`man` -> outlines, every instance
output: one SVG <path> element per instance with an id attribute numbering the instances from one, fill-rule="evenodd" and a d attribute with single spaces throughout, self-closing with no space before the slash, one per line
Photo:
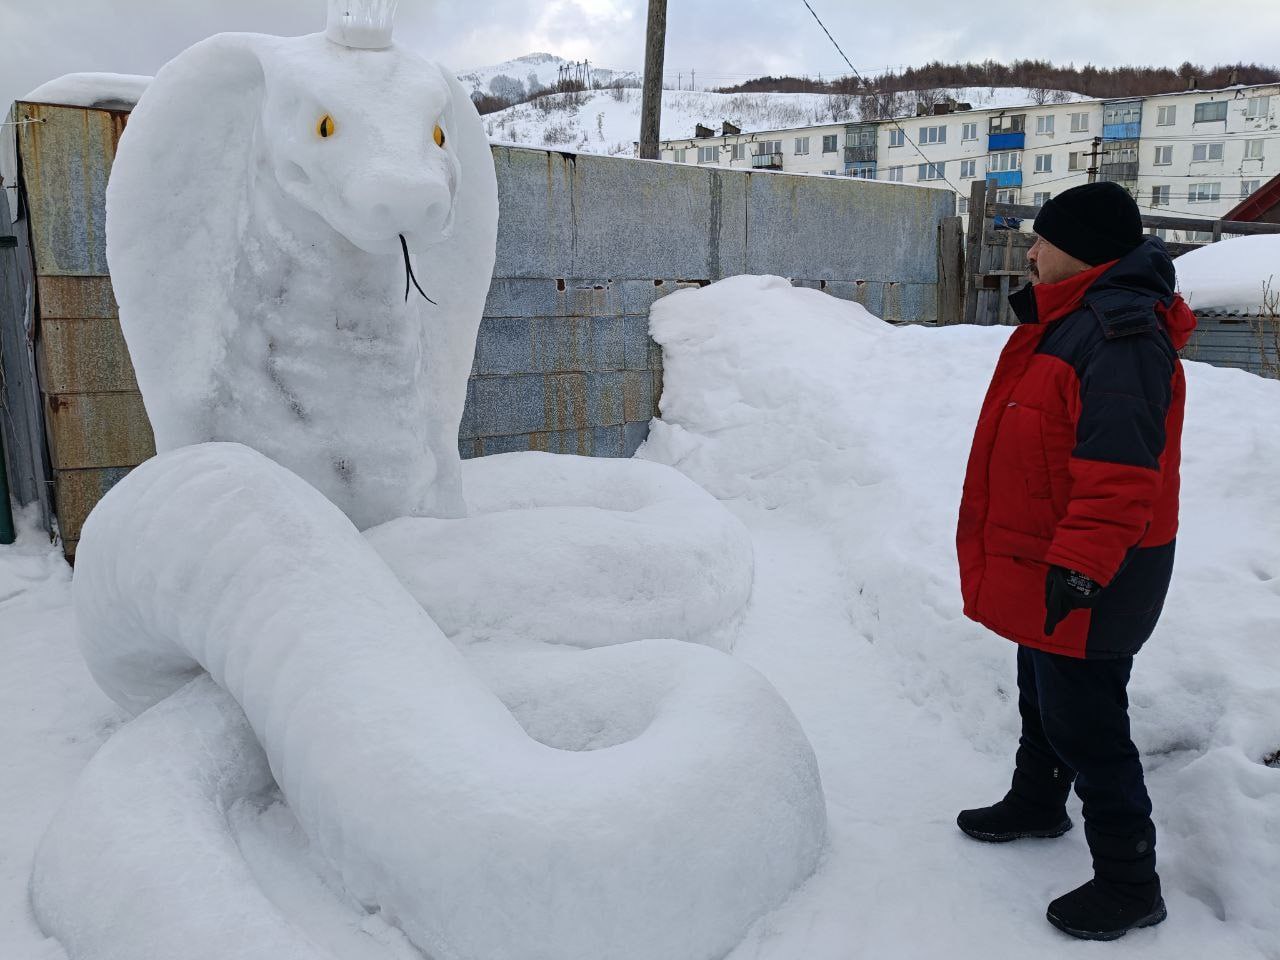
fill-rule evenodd
<path id="1" fill-rule="evenodd" d="M 1113 183 L 1074 187 L 1044 204 L 1035 222 L 1036 240 L 1028 254 L 1031 282 L 1009 298 L 1020 323 L 1002 353 L 980 414 L 964 485 L 957 540 L 965 615 L 1018 644 L 1017 667 L 1022 731 L 1011 789 L 996 805 L 961 812 L 957 825 L 972 838 L 991 842 L 1058 837 L 1073 827 L 1064 805 L 1073 782 L 1081 800 L 1095 879 L 1051 902 L 1046 916 L 1058 928 L 1083 939 L 1109 940 L 1166 918 L 1155 861 L 1155 832 L 1138 753 L 1130 738 L 1127 689 L 1133 658 L 1157 624 L 1171 576 L 1177 520 L 1184 379 L 1177 353 L 1195 328 L 1195 317 L 1174 291 L 1174 267 L 1161 240 L 1143 235 L 1138 207 L 1126 191 Z"/>

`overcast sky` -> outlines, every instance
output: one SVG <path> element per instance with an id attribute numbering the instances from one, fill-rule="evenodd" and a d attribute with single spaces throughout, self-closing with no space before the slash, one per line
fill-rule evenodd
<path id="1" fill-rule="evenodd" d="M 857 68 L 864 72 L 930 61 L 1042 58 L 1062 63 L 1113 65 L 1280 61 L 1280 0 L 1032 0 L 986 7 L 954 0 L 809 0 Z M 292 35 L 324 28 L 324 0 L 0 0 L 0 104 L 6 104 L 45 80 L 68 72 L 95 71 L 150 74 L 189 44 L 216 32 L 245 30 Z M 397 39 L 461 71 L 541 50 L 611 68 L 639 70 L 642 65 L 647 0 L 401 0 Z M 766 72 L 832 76 L 848 70 L 800 0 L 668 0 L 667 74 L 696 72 L 699 87 L 725 85 Z"/>

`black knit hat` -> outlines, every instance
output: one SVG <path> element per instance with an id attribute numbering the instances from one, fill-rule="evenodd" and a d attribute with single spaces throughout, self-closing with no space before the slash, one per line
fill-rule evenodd
<path id="1" fill-rule="evenodd" d="M 1073 257 L 1095 266 L 1124 256 L 1138 246 L 1144 238 L 1140 212 L 1135 200 L 1124 188 L 1113 182 L 1098 182 L 1076 186 L 1047 201 L 1041 208 L 1034 222 L 1036 234 Z"/>

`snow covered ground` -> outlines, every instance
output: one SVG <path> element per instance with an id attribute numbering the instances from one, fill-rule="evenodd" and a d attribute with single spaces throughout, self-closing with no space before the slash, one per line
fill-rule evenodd
<path id="1" fill-rule="evenodd" d="M 1056 841 L 993 847 L 968 841 L 953 826 L 959 808 L 992 801 L 1005 790 L 1017 731 L 1012 646 L 962 618 L 954 556 L 954 521 L 973 421 L 1006 329 L 888 327 L 853 305 L 770 278 L 737 278 L 659 301 L 651 325 L 667 359 L 662 414 L 640 456 L 675 466 L 729 506 L 750 532 L 757 557 L 755 585 L 734 654 L 762 672 L 787 700 L 817 753 L 829 809 L 830 848 L 819 870 L 787 903 L 755 924 L 731 960 L 1073 957 L 1082 949 L 1043 921 L 1046 902 L 1085 879 L 1089 860 L 1079 829 Z M 1116 946 L 1126 957 L 1276 959 L 1280 951 L 1280 770 L 1273 765 L 1280 746 L 1280 516 L 1274 508 L 1274 477 L 1280 473 L 1280 383 L 1189 362 L 1183 517 L 1178 564 L 1166 616 L 1134 668 L 1133 718 L 1153 797 L 1169 920 Z M 0 957 L 51 960 L 64 954 L 34 926 L 25 895 L 35 844 L 81 768 L 125 717 L 93 684 L 77 650 L 69 605 L 69 570 L 28 525 L 19 545 L 0 549 L 0 730 Z"/>
<path id="2" fill-rule="evenodd" d="M 618 90 L 594 90 L 581 94 L 559 94 L 516 105 L 484 117 L 490 138 L 497 141 L 589 153 L 632 156 L 639 129 L 641 90 L 626 88 Z M 701 91 L 663 91 L 661 139 L 692 137 L 697 123 L 719 129 L 722 121 L 729 121 L 748 133 L 828 123 L 854 122 L 860 117 L 856 101 L 824 94 L 748 93 L 727 94 Z M 1032 104 L 1033 92 L 1023 88 L 958 88 L 942 91 L 946 95 L 977 108 Z M 1077 94 L 1059 93 L 1064 102 L 1085 99 Z M 912 107 L 912 93 L 903 94 L 905 109 Z"/>

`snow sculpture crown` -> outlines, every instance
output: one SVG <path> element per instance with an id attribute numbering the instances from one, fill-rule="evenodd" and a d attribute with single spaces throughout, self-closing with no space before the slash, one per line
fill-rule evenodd
<path id="1" fill-rule="evenodd" d="M 398 0 L 328 0 L 328 19 L 326 31 L 327 38 L 337 44 L 358 49 L 383 49 L 391 46 L 395 14 Z"/>

